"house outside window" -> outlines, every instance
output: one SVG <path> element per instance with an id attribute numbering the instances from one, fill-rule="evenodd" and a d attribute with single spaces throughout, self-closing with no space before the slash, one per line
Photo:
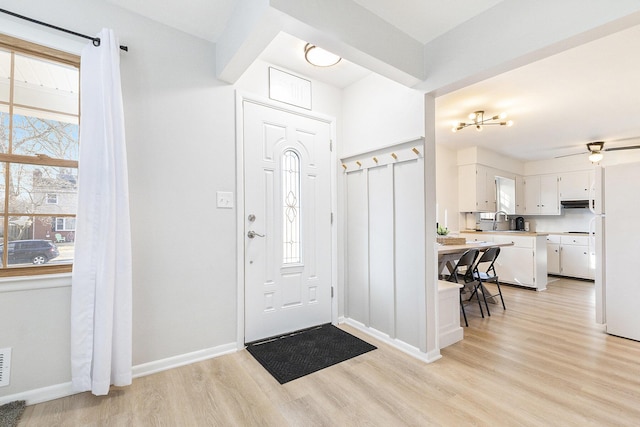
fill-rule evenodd
<path id="1" fill-rule="evenodd" d="M 56 218 L 56 222 L 55 231 L 75 231 L 75 229 L 76 219 L 72 217 L 64 217 L 60 218 Z"/>
<path id="2" fill-rule="evenodd" d="M 77 209 L 77 183 L 79 140 L 79 57 L 0 34 L 0 276 L 10 276 L 66 272 L 71 271 L 74 254 L 75 217 Z M 39 243 L 20 243 L 21 247 L 34 247 L 32 255 L 17 257 L 16 245 L 22 241 Z"/>

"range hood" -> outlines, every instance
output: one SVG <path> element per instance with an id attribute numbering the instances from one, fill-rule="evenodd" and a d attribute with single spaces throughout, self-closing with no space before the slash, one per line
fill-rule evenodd
<path id="1" fill-rule="evenodd" d="M 589 208 L 589 200 L 562 200 L 560 205 L 564 208 Z"/>

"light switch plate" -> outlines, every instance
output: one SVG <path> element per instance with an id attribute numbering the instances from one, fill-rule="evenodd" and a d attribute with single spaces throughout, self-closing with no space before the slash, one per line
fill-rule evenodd
<path id="1" fill-rule="evenodd" d="M 218 191 L 216 194 L 217 204 L 217 208 L 233 208 L 234 205 L 233 200 L 233 193 L 231 192 L 226 192 Z"/>

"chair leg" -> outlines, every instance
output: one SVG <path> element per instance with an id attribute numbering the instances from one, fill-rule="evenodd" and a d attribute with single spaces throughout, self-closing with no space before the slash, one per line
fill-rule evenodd
<path id="1" fill-rule="evenodd" d="M 501 290 L 501 288 L 498 281 L 496 279 L 496 284 L 503 307 L 504 310 L 506 310 L 506 308 L 503 297 Z"/>
<path id="2" fill-rule="evenodd" d="M 479 298 L 478 287 L 478 285 L 477 285 L 472 288 L 474 289 L 471 295 L 467 300 L 467 301 L 471 301 L 471 300 L 474 296 L 475 295 L 477 299 L 479 306 L 482 318 L 484 318 L 484 313 L 482 309 L 481 302 Z M 486 298 L 485 300 L 485 306 L 486 304 Z"/>
<path id="3" fill-rule="evenodd" d="M 479 282 L 478 287 L 481 291 L 483 296 L 483 298 L 487 312 L 488 316 L 491 316 L 487 300 L 486 299 L 486 290 L 483 285 L 482 282 Z"/>
<path id="4" fill-rule="evenodd" d="M 468 328 L 468 323 L 465 310 L 464 307 L 462 299 L 462 295 L 459 291 L 460 305 L 461 309 L 464 319 L 466 328 L 467 326 Z"/>
<path id="5" fill-rule="evenodd" d="M 479 286 L 481 285 L 481 282 L 479 282 L 478 285 L 474 286 L 474 292 L 476 296 L 481 314 L 482 318 L 484 318 L 484 314 L 479 296 L 478 287 Z"/>
<path id="6" fill-rule="evenodd" d="M 467 300 L 468 301 L 469 301 L 475 296 L 477 292 L 477 289 L 474 285 L 474 290 L 470 296 Z"/>

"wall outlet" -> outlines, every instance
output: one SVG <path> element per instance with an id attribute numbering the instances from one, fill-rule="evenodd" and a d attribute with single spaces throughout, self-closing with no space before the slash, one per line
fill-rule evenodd
<path id="1" fill-rule="evenodd" d="M 234 205 L 233 200 L 233 193 L 231 192 L 226 192 L 218 191 L 216 194 L 217 203 L 217 207 L 220 208 L 233 208 Z"/>
<path id="2" fill-rule="evenodd" d="M 10 370 L 11 352 L 11 348 L 0 349 L 0 387 L 8 386 L 10 381 Z"/>

